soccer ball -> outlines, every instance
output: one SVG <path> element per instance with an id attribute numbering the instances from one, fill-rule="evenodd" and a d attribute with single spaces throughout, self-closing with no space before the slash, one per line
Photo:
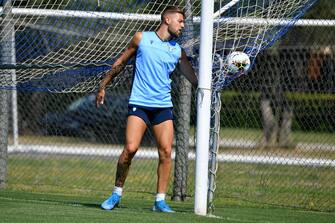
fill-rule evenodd
<path id="1" fill-rule="evenodd" d="M 249 70 L 250 66 L 250 60 L 249 56 L 245 53 L 240 51 L 234 51 L 227 56 L 226 61 L 227 66 L 228 74 L 233 75 L 239 75 L 245 73 Z"/>

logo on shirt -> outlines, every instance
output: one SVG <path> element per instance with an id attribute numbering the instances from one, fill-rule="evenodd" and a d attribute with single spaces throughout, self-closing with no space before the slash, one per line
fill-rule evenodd
<path id="1" fill-rule="evenodd" d="M 135 107 L 132 108 L 133 112 L 134 112 L 138 109 Z"/>
<path id="2" fill-rule="evenodd" d="M 169 51 L 173 51 L 177 48 L 176 47 L 168 45 L 168 46 Z"/>

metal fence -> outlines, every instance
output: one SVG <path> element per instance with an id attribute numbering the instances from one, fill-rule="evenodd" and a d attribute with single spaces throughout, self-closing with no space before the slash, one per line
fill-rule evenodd
<path id="1" fill-rule="evenodd" d="M 269 204 L 328 211 L 334 211 L 335 207 L 335 136 L 335 69 L 334 27 L 294 27 L 283 40 L 272 48 L 261 53 L 251 73 L 238 79 L 227 89 L 221 92 L 220 131 L 220 147 L 217 155 L 218 167 L 216 174 L 215 204 L 220 205 L 230 203 L 238 204 L 245 202 L 256 205 L 265 205 Z M 96 109 L 94 105 L 95 94 L 79 93 L 55 94 L 37 92 L 23 93 L 18 92 L 17 98 L 18 118 L 18 142 L 13 134 L 14 112 L 10 112 L 8 146 L 7 187 L 14 190 L 59 192 L 75 194 L 109 194 L 113 185 L 117 158 L 122 149 L 128 98 L 131 82 L 130 71 L 124 74 L 127 78 L 111 90 L 102 109 Z M 134 160 L 125 188 L 126 193 L 131 191 L 134 196 L 140 192 L 155 193 L 156 159 L 157 153 L 152 135 L 149 128 L 144 138 L 142 145 Z M 175 176 L 187 178 L 185 193 L 192 198 L 194 191 L 194 165 L 195 100 L 191 98 L 191 115 L 190 146 L 185 164 L 187 176 Z M 169 194 L 173 194 L 173 176 L 170 181 Z M 174 96 L 180 87 L 177 82 L 174 86 Z M 7 125 L 6 120 L 1 120 L 1 126 Z M 10 100 L 12 109 L 16 101 Z M 175 101 L 181 96 L 175 96 Z"/>

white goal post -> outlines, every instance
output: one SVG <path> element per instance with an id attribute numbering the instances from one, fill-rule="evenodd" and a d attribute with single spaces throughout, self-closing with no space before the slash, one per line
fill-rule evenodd
<path id="1" fill-rule="evenodd" d="M 212 91 L 211 87 L 212 83 L 212 69 L 213 27 L 213 16 L 211 16 L 214 10 L 214 0 L 207 0 L 206 3 L 202 0 L 201 9 L 201 18 L 202 16 L 200 31 L 200 47 L 199 82 L 197 96 L 197 121 L 196 144 L 196 158 L 195 191 L 195 196 L 194 213 L 200 215 L 206 215 L 207 212 L 208 177 L 207 179 L 208 171 L 209 147 L 210 125 L 210 118 L 211 96 Z"/>

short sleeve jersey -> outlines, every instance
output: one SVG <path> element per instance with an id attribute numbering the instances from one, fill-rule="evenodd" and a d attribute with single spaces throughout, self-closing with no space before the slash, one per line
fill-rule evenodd
<path id="1" fill-rule="evenodd" d="M 167 41 L 161 40 L 155 32 L 143 32 L 142 36 L 136 55 L 134 70 L 134 74 L 129 104 L 151 107 L 163 108 L 166 107 L 172 107 L 171 92 L 171 75 L 178 63 L 181 56 L 181 48 L 179 44 L 173 40 Z"/>

